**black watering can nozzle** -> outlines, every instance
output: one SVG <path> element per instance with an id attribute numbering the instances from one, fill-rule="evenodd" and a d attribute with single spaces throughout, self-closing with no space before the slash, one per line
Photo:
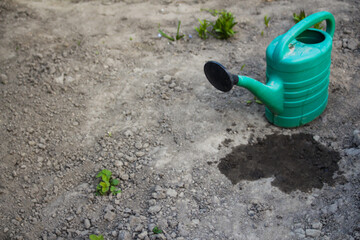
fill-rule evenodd
<path id="1" fill-rule="evenodd" d="M 226 92 L 230 91 L 234 85 L 238 83 L 239 79 L 238 75 L 232 74 L 227 71 L 226 68 L 219 63 L 214 61 L 208 61 L 204 66 L 204 71 L 207 78 L 212 85 L 216 88 L 221 91 Z"/>

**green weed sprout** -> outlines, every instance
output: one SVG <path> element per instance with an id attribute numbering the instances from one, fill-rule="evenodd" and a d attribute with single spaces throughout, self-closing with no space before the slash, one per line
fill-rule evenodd
<path id="1" fill-rule="evenodd" d="M 267 17 L 267 15 L 265 15 L 264 18 L 264 23 L 267 29 L 269 27 L 269 23 L 271 19 L 271 17 Z"/>
<path id="2" fill-rule="evenodd" d="M 180 35 L 180 29 L 181 21 L 178 21 L 177 32 L 175 38 L 168 35 L 163 31 L 160 29 L 160 25 L 159 23 L 159 27 L 158 31 L 161 35 L 162 36 L 166 38 L 171 41 L 179 40 L 184 37 L 184 35 Z"/>
<path id="3" fill-rule="evenodd" d="M 205 9 L 201 9 L 201 11 L 205 11 L 210 13 L 213 16 L 218 16 L 217 20 L 215 22 L 204 19 L 203 21 L 199 20 L 198 20 L 200 24 L 199 28 L 195 28 L 195 29 L 198 33 L 200 38 L 204 39 L 208 39 L 207 33 L 208 33 L 216 38 L 221 39 L 227 39 L 231 37 L 236 33 L 233 29 L 233 28 L 237 23 L 236 21 L 235 23 L 235 18 L 231 12 L 227 12 L 226 10 L 217 10 Z M 211 26 L 212 28 L 209 32 L 208 27 Z"/>
<path id="4" fill-rule="evenodd" d="M 297 23 L 303 19 L 306 18 L 306 14 L 304 10 L 301 10 L 299 14 L 299 15 L 295 13 L 293 13 L 293 19 L 295 23 Z M 313 27 L 316 29 L 320 29 L 321 30 L 324 28 L 321 25 L 322 22 L 318 22 L 320 23 L 316 23 Z"/>
<path id="5" fill-rule="evenodd" d="M 104 240 L 104 239 L 103 235 L 99 234 L 101 235 L 95 235 L 93 234 L 89 236 L 89 239 L 92 240 Z"/>
<path id="6" fill-rule="evenodd" d="M 198 33 L 199 37 L 205 40 L 206 39 L 210 36 L 207 35 L 208 31 L 209 30 L 207 30 L 210 25 L 210 22 L 209 21 L 205 19 L 202 22 L 199 18 L 198 20 L 200 24 L 198 29 L 196 26 L 195 29 Z"/>
<path id="7" fill-rule="evenodd" d="M 219 15 L 219 16 L 215 23 L 216 24 L 212 23 L 211 24 L 213 28 L 212 30 L 213 36 L 219 39 L 227 39 L 233 36 L 236 32 L 232 29 L 237 23 L 236 21 L 235 23 L 235 18 L 231 12 L 223 11 L 217 15 Z"/>
<path id="8" fill-rule="evenodd" d="M 111 171 L 107 170 L 108 169 L 104 169 L 98 173 L 96 177 L 97 178 L 101 178 L 102 180 L 97 186 L 96 191 L 96 195 L 105 195 L 109 193 L 110 191 L 113 195 L 117 195 L 119 193 L 121 193 L 121 190 L 116 188 L 117 184 L 118 186 L 120 182 L 118 179 L 114 179 L 111 177 L 112 175 Z"/>
<path id="9" fill-rule="evenodd" d="M 154 234 L 159 234 L 164 232 L 162 230 L 157 227 L 159 226 L 155 226 L 152 231 L 153 231 Z"/>

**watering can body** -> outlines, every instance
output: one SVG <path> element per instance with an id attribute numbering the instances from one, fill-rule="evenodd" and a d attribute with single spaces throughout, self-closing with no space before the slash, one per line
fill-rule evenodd
<path id="1" fill-rule="evenodd" d="M 333 16 L 327 12 L 320 12 L 312 15 L 297 24 L 285 34 L 276 38 L 271 42 L 266 51 L 266 59 L 267 63 L 266 76 L 266 83 L 270 82 L 275 78 L 282 82 L 283 94 L 283 109 L 280 111 L 273 110 L 266 106 L 265 110 L 265 114 L 268 121 L 278 126 L 285 127 L 297 127 L 312 121 L 322 113 L 326 107 L 328 98 L 328 90 L 331 60 L 332 40 L 335 25 Z M 308 27 L 322 20 L 327 20 L 327 31 L 310 28 Z"/>
<path id="2" fill-rule="evenodd" d="M 331 60 L 332 40 L 335 29 L 335 21 L 333 15 L 328 12 L 318 12 L 307 17 L 295 25 L 286 33 L 276 38 L 271 42 L 266 51 L 266 60 L 267 64 L 266 73 L 266 84 L 265 84 L 246 76 L 235 75 L 228 73 L 222 65 L 216 66 L 215 62 L 208 62 L 204 67 L 205 73 L 209 81 L 218 89 L 224 91 L 229 91 L 234 84 L 248 89 L 265 104 L 265 115 L 269 122 L 281 127 L 297 127 L 312 121 L 322 113 L 326 107 L 327 103 Z M 310 28 L 313 25 L 326 19 L 326 31 Z"/>

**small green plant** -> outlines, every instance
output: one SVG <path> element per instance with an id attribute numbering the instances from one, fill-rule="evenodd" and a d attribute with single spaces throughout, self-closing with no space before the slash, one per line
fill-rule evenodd
<path id="1" fill-rule="evenodd" d="M 219 16 L 215 23 L 211 23 L 211 24 L 213 28 L 212 30 L 213 36 L 219 39 L 227 39 L 231 37 L 236 33 L 233 29 L 233 28 L 237 23 L 236 21 L 235 23 L 235 18 L 231 12 L 224 11 L 220 11 L 222 12 L 218 13 Z"/>
<path id="2" fill-rule="evenodd" d="M 256 103 L 261 105 L 264 103 L 255 96 L 254 99 Z"/>
<path id="3" fill-rule="evenodd" d="M 178 21 L 177 32 L 176 36 L 175 37 L 175 38 L 168 35 L 163 31 L 160 28 L 160 23 L 159 26 L 158 32 L 160 33 L 160 35 L 166 38 L 171 41 L 179 40 L 184 37 L 184 35 L 180 35 L 180 29 L 181 21 Z"/>
<path id="4" fill-rule="evenodd" d="M 199 28 L 195 28 L 199 35 L 201 39 L 206 39 L 208 38 L 207 33 L 208 33 L 216 38 L 221 39 L 227 39 L 231 37 L 236 33 L 233 29 L 233 28 L 237 23 L 236 21 L 235 23 L 235 18 L 231 12 L 227 12 L 226 10 L 217 10 L 205 9 L 201 9 L 201 11 L 204 11 L 208 12 L 213 16 L 218 16 L 217 20 L 215 22 L 211 21 L 209 21 L 205 19 L 202 21 L 200 19 L 198 20 L 200 24 Z M 208 30 L 209 27 L 212 27 L 212 29 Z"/>
<path id="5" fill-rule="evenodd" d="M 112 133 L 109 131 L 108 130 L 107 135 L 108 137 L 112 137 Z"/>
<path id="6" fill-rule="evenodd" d="M 295 13 L 293 13 L 293 19 L 295 23 L 297 23 L 303 19 L 306 18 L 306 14 L 304 10 L 301 10 L 299 14 L 299 15 Z M 320 29 L 321 30 L 324 28 L 321 25 L 322 22 L 318 22 L 320 23 L 316 23 L 313 27 L 316 29 Z"/>
<path id="7" fill-rule="evenodd" d="M 255 96 L 254 95 L 254 100 L 247 100 L 246 103 L 248 105 L 250 105 L 254 102 L 261 105 L 264 103 L 260 100 Z"/>
<path id="8" fill-rule="evenodd" d="M 101 178 L 102 180 L 97 186 L 96 191 L 96 195 L 105 195 L 109 193 L 110 192 L 114 195 L 115 195 L 121 192 L 121 190 L 116 188 L 117 185 L 119 185 L 120 181 L 111 177 L 112 175 L 111 171 L 107 170 L 108 169 L 104 169 L 98 173 L 96 177 L 97 178 Z"/>
<path id="9" fill-rule="evenodd" d="M 267 17 L 267 15 L 265 15 L 264 18 L 264 23 L 267 29 L 269 27 L 269 23 L 271 19 L 271 17 Z"/>
<path id="10" fill-rule="evenodd" d="M 159 226 L 155 226 L 152 231 L 154 234 L 159 234 L 164 232 L 162 230 L 157 227 Z"/>
<path id="11" fill-rule="evenodd" d="M 103 235 L 99 234 L 101 235 L 95 235 L 93 234 L 89 236 L 89 239 L 92 240 L 104 240 L 104 239 Z"/>
<path id="12" fill-rule="evenodd" d="M 244 64 L 243 64 L 240 69 L 240 71 L 242 71 L 246 65 Z"/>
<path id="13" fill-rule="evenodd" d="M 199 18 L 198 20 L 200 24 L 198 29 L 196 26 L 195 29 L 198 33 L 199 37 L 205 40 L 206 39 L 210 36 L 206 35 L 208 34 L 208 30 L 207 30 L 210 25 L 210 22 L 209 21 L 205 19 L 202 22 Z"/>
<path id="14" fill-rule="evenodd" d="M 262 38 L 264 35 L 264 31 L 262 31 L 261 34 Z"/>

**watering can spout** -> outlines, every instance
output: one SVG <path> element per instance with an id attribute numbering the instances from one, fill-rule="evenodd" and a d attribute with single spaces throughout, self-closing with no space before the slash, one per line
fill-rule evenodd
<path id="1" fill-rule="evenodd" d="M 272 76 L 268 81 L 266 85 L 254 79 L 244 76 L 237 75 L 229 73 L 224 66 L 217 62 L 213 61 L 210 61 L 205 64 L 204 69 L 205 74 L 211 84 L 216 88 L 221 91 L 226 92 L 230 91 L 234 85 L 237 85 L 246 88 L 250 91 L 259 99 L 270 109 L 276 114 L 281 113 L 283 110 L 284 101 L 283 90 L 283 86 L 282 81 L 275 76 Z"/>
<path id="2" fill-rule="evenodd" d="M 275 76 L 270 77 L 266 85 L 256 80 L 246 76 L 242 76 L 238 75 L 238 79 L 237 85 L 246 88 L 256 96 L 260 100 L 270 109 L 275 113 L 278 114 L 282 112 L 284 107 L 284 93 L 282 81 Z"/>

